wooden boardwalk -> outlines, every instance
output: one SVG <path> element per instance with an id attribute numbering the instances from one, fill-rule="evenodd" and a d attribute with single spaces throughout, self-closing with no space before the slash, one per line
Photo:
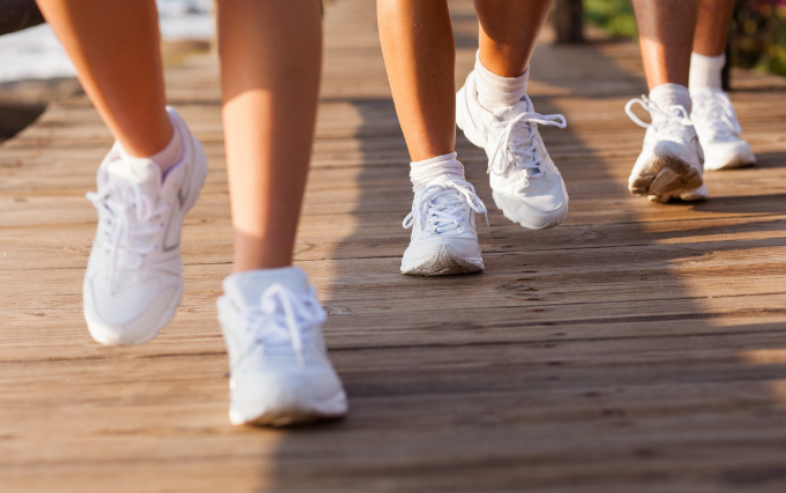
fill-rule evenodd
<path id="1" fill-rule="evenodd" d="M 230 427 L 227 421 L 227 367 L 214 309 L 223 276 L 230 272 L 231 245 L 216 59 L 205 55 L 168 71 L 169 95 L 205 146 L 211 162 L 207 185 L 184 230 L 186 293 L 176 321 L 149 345 L 106 349 L 90 340 L 81 315 L 81 283 L 95 227 L 95 213 L 83 194 L 94 187 L 94 171 L 112 141 L 85 98 L 72 98 L 50 107 L 39 122 L 0 148 L 0 489 L 3 493 L 250 492 L 466 493 L 519 491 L 625 493 L 782 492 L 786 490 L 786 84 L 782 78 L 735 72 L 733 101 L 760 162 L 756 168 L 707 175 L 712 200 L 696 205 L 658 205 L 628 194 L 625 184 L 644 135 L 622 112 L 626 100 L 645 91 L 637 49 L 632 43 L 595 43 L 580 47 L 540 46 L 533 62 L 531 90 L 538 111 L 565 113 L 567 130 L 543 129 L 544 137 L 567 182 L 572 210 L 564 226 L 545 232 L 527 232 L 492 210 L 490 227 L 479 227 L 487 270 L 483 275 L 433 279 L 402 277 L 397 268 L 409 234 L 399 226 L 411 203 L 406 150 L 394 112 L 379 50 L 372 0 L 338 0 L 326 12 L 326 60 L 317 144 L 297 249 L 297 262 L 309 272 L 331 316 L 324 331 L 351 400 L 351 415 L 343 422 L 284 431 Z M 477 44 L 471 1 L 452 2 L 458 50 L 458 81 L 470 70 Z M 460 137 L 458 150 L 481 197 L 492 205 L 483 152 Z"/>

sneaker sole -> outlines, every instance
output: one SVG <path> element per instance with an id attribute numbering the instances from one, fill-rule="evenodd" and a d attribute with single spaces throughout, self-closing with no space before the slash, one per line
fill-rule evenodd
<path id="1" fill-rule="evenodd" d="M 742 168 L 747 167 L 751 167 L 755 166 L 756 162 L 755 160 L 751 160 L 746 157 L 737 157 L 737 158 L 722 164 L 718 166 L 716 165 L 711 165 L 705 162 L 704 169 L 708 171 L 718 171 Z"/>
<path id="2" fill-rule="evenodd" d="M 685 193 L 678 196 L 656 196 L 652 195 L 648 197 L 649 201 L 656 203 L 666 204 L 670 202 L 675 199 L 683 200 L 681 201 L 686 202 L 699 202 L 707 200 L 708 196 L 704 195 L 694 194 L 690 193 Z"/>
<path id="3" fill-rule="evenodd" d="M 561 217 L 555 218 L 543 225 L 535 225 L 522 220 L 518 218 L 511 212 L 505 208 L 502 201 L 498 200 L 496 193 L 492 193 L 493 200 L 498 209 L 502 211 L 504 216 L 511 221 L 527 229 L 534 230 L 543 230 L 555 228 L 561 224 L 567 216 L 567 209 Z"/>
<path id="4" fill-rule="evenodd" d="M 694 190 L 702 186 L 703 180 L 700 172 L 683 160 L 672 156 L 665 156 L 656 159 L 629 185 L 629 189 L 634 195 L 657 196 L 678 196 L 683 193 Z"/>
<path id="5" fill-rule="evenodd" d="M 408 266 L 402 265 L 401 270 L 402 274 L 417 276 L 440 276 L 470 274 L 483 271 L 484 267 L 482 258 L 473 259 L 469 258 L 465 258 L 458 254 L 454 249 L 447 245 L 442 245 L 439 250 L 427 260 L 416 265 Z"/>
<path id="6" fill-rule="evenodd" d="M 231 409 L 229 413 L 230 424 L 237 426 L 247 425 L 254 426 L 261 426 L 280 427 L 319 421 L 339 419 L 347 414 L 348 410 L 346 395 L 343 391 L 324 400 L 281 409 L 273 409 L 264 411 L 256 417 L 251 419 L 246 419 Z"/>
<path id="7" fill-rule="evenodd" d="M 118 336 L 118 331 L 114 328 L 105 325 L 101 322 L 94 319 L 85 311 L 84 316 L 88 327 L 88 331 L 95 341 L 101 344 L 109 346 L 124 346 L 139 345 L 148 342 L 157 336 L 159 332 L 168 325 L 175 317 L 177 308 L 182 300 L 183 287 L 182 282 L 177 294 L 154 328 L 146 332 L 131 340 L 121 340 Z"/>

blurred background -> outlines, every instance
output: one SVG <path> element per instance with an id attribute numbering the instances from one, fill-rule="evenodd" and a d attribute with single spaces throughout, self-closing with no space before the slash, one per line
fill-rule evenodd
<path id="1" fill-rule="evenodd" d="M 44 79 L 74 76 L 74 68 L 48 25 L 43 24 L 17 32 L 0 36 L 0 83 L 25 79 Z M 215 24 L 212 16 L 213 0 L 157 0 L 160 13 L 162 40 L 166 46 L 165 55 L 169 58 L 173 58 L 174 53 L 181 50 L 172 49 L 172 45 L 177 46 L 184 40 L 205 42 L 213 38 Z M 199 47 L 200 43 L 193 43 L 195 48 Z"/>
<path id="2" fill-rule="evenodd" d="M 40 24 L 42 20 L 32 0 L 0 0 L 0 29 L 4 34 L 0 38 L 0 142 L 13 136 L 34 121 L 44 110 L 50 102 L 68 97 L 82 90 L 75 78 L 75 71 L 64 50 L 47 24 Z M 156 0 L 159 8 L 162 40 L 162 53 L 166 64 L 178 64 L 190 55 L 209 51 L 215 32 L 215 23 L 213 15 L 214 0 Z"/>
<path id="3" fill-rule="evenodd" d="M 0 32 L 22 30 L 0 36 L 0 141 L 10 138 L 37 118 L 51 101 L 69 96 L 80 90 L 71 63 L 50 28 L 45 24 L 22 28 L 42 21 L 32 0 L 0 0 Z M 731 35 L 727 53 L 732 66 L 763 71 L 786 76 L 786 0 L 738 0 L 731 29 Z M 163 58 L 166 64 L 176 64 L 193 54 L 209 51 L 215 35 L 214 0 L 157 0 L 160 13 Z M 635 39 L 637 34 L 631 0 L 556 0 L 552 20 L 556 29 L 558 42 L 579 43 L 585 40 L 584 31 L 602 32 L 602 36 L 623 39 Z"/>
<path id="4" fill-rule="evenodd" d="M 780 75 L 786 76 L 786 0 L 738 0 L 732 24 L 729 51 L 732 66 L 744 68 L 756 68 Z M 637 33 L 635 20 L 630 0 L 583 0 L 586 22 L 606 30 L 611 36 L 621 38 L 635 38 Z"/>

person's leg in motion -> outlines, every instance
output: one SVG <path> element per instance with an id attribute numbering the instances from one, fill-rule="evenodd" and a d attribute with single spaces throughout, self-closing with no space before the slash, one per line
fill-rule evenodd
<path id="1" fill-rule="evenodd" d="M 72 59 L 84 88 L 117 142 L 101 164 L 98 173 L 98 193 L 87 194 L 98 211 L 99 223 L 84 282 L 84 313 L 91 335 L 103 344 L 139 344 L 152 338 L 173 319 L 183 289 L 180 232 L 183 216 L 196 202 L 206 175 L 207 163 L 201 148 L 177 113 L 165 107 L 165 93 L 159 46 L 158 18 L 155 1 L 109 2 L 102 0 L 38 0 L 40 8 Z"/>
<path id="2" fill-rule="evenodd" d="M 742 130 L 731 102 L 721 83 L 721 73 L 725 63 L 725 49 L 734 7 L 735 0 L 700 0 L 698 16 L 691 58 L 689 86 L 693 106 L 691 116 L 705 155 L 704 170 L 731 169 L 755 163 L 755 156 L 749 144 L 738 136 Z"/>
<path id="3" fill-rule="evenodd" d="M 697 14 L 698 0 L 633 0 L 639 31 L 640 44 L 648 86 L 650 90 L 649 97 L 631 100 L 625 110 L 637 124 L 647 128 L 642 151 L 633 168 L 629 181 L 629 189 L 633 194 L 649 196 L 651 200 L 664 202 L 675 196 L 689 201 L 707 198 L 706 189 L 703 185 L 701 150 L 695 130 L 690 120 L 691 102 L 688 86 L 690 59 Z M 651 114 L 651 123 L 645 123 L 632 113 L 632 106 L 637 103 L 641 105 Z"/>
<path id="4" fill-rule="evenodd" d="M 485 213 L 485 206 L 464 178 L 463 168 L 455 153 L 454 61 L 455 51 L 447 3 L 443 1 L 425 2 L 414 0 L 378 0 L 378 14 L 383 51 L 396 107 L 412 160 L 410 173 L 415 194 L 412 212 L 405 221 L 405 226 L 413 226 L 412 241 L 402 260 L 402 273 L 421 275 L 437 275 L 474 272 L 483 269 L 475 228 L 475 213 Z M 551 1 L 517 2 L 507 0 L 502 2 L 477 2 L 479 16 L 492 27 L 482 43 L 487 53 L 491 70 L 485 69 L 487 90 L 480 95 L 490 107 L 508 101 L 505 108 L 517 105 L 524 96 L 526 85 L 526 68 L 538 33 Z M 503 109 L 500 116 L 482 109 L 486 122 L 467 122 L 488 135 L 475 143 L 487 149 L 495 162 L 522 161 L 513 156 L 533 155 L 519 133 L 531 134 L 528 130 L 513 131 L 513 127 L 528 126 L 521 118 L 507 126 L 519 113 Z M 496 141 L 503 142 L 499 151 L 490 151 Z M 545 149 L 537 148 L 538 156 L 545 154 Z M 465 119 L 481 117 L 473 113 Z M 515 173 L 506 173 L 513 181 Z M 459 98 L 458 105 L 466 104 Z M 521 187 L 528 185 L 522 180 Z"/>
<path id="5" fill-rule="evenodd" d="M 235 272 L 224 280 L 225 295 L 218 300 L 219 319 L 228 348 L 231 374 L 230 420 L 234 425 L 247 423 L 278 425 L 344 415 L 348 408 L 342 385 L 326 355 L 320 327 L 326 316 L 303 270 L 292 266 L 293 249 L 310 158 L 315 127 L 321 65 L 322 25 L 319 0 L 291 0 L 284 2 L 249 0 L 220 0 L 219 31 L 222 68 L 223 113 L 233 226 L 235 233 Z"/>
<path id="6" fill-rule="evenodd" d="M 485 206 L 475 193 L 473 186 L 465 180 L 463 165 L 455 158 L 455 85 L 454 81 L 455 49 L 447 2 L 443 0 L 379 0 L 377 4 L 381 40 L 385 62 L 398 115 L 412 160 L 410 174 L 415 195 L 412 211 L 403 224 L 413 229 L 411 242 L 402 259 L 401 273 L 413 275 L 445 275 L 477 272 L 484 268 L 476 232 L 475 213 L 486 213 Z"/>
<path id="7" fill-rule="evenodd" d="M 526 93 L 530 61 L 540 32 L 547 18 L 552 0 L 474 0 L 479 20 L 479 49 L 474 70 L 468 76 L 464 86 L 457 92 L 457 124 L 472 143 L 485 149 L 489 158 L 489 172 L 494 201 L 507 218 L 529 229 L 547 229 L 559 225 L 568 215 L 568 195 L 560 173 L 550 157 L 538 130 L 538 124 L 565 128 L 566 122 L 562 115 L 542 115 L 535 112 L 532 102 Z"/>

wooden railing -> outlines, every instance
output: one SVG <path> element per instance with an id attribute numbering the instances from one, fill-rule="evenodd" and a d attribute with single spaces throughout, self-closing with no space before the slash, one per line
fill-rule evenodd
<path id="1" fill-rule="evenodd" d="M 583 29 L 584 19 L 583 4 L 582 0 L 556 0 L 553 15 L 553 20 L 556 33 L 556 42 L 559 44 L 580 44 L 585 41 Z"/>

